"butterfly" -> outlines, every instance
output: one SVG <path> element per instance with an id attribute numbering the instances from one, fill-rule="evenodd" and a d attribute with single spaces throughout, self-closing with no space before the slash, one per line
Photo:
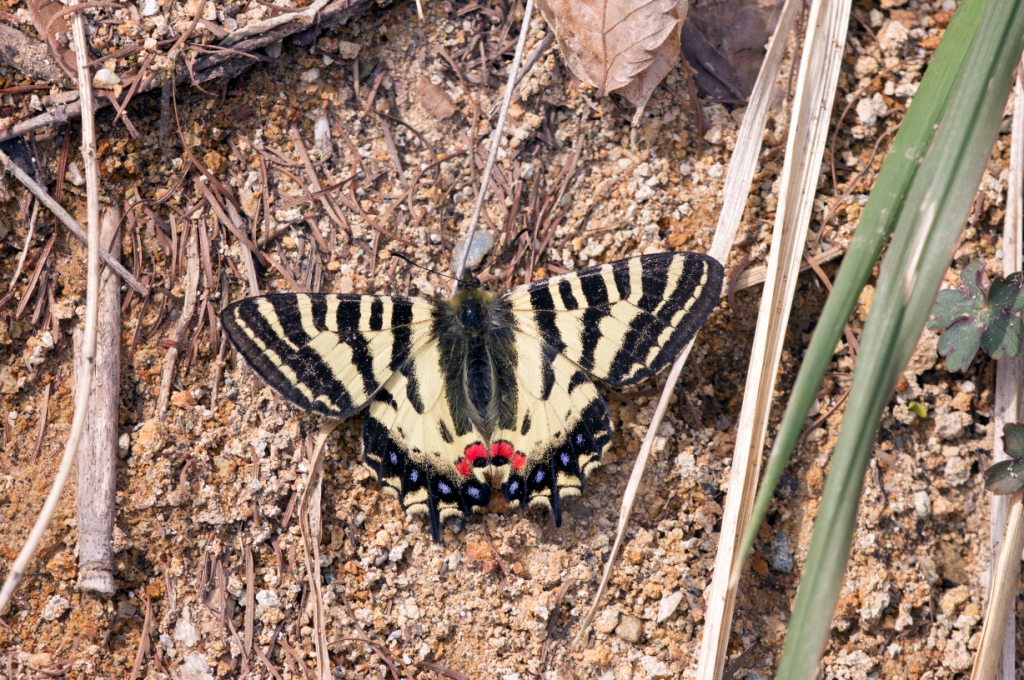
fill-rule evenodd
<path id="1" fill-rule="evenodd" d="M 396 495 L 408 513 L 426 513 L 434 541 L 440 541 L 443 522 L 487 507 L 495 479 L 510 506 L 548 506 L 556 526 L 561 524 L 563 499 L 581 493 L 586 479 L 610 445 L 613 430 L 608 408 L 589 375 L 620 389 L 656 374 L 677 356 L 711 312 L 720 296 L 724 270 L 717 260 L 698 253 L 663 253 L 636 257 L 587 268 L 494 293 L 469 276 L 451 300 L 377 295 L 273 294 L 241 300 L 226 308 L 220 319 L 234 347 L 272 388 L 302 409 L 343 419 L 368 406 L 361 430 L 363 460 L 387 492 Z"/>

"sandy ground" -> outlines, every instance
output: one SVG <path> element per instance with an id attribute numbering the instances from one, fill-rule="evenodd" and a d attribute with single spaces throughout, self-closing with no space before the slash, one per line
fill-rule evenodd
<path id="1" fill-rule="evenodd" d="M 0 620 L 0 670 L 10 677 L 128 677 L 136 660 L 148 606 L 152 617 L 139 677 L 299 677 L 313 667 L 312 621 L 295 503 L 320 420 L 288 406 L 230 356 L 214 404 L 211 395 L 219 341 L 211 332 L 207 307 L 190 323 L 164 422 L 155 410 L 167 342 L 182 304 L 182 229 L 207 230 L 212 255 L 199 287 L 212 312 L 246 294 L 242 253 L 189 180 L 176 187 L 185 144 L 237 197 L 249 224 L 264 233 L 263 200 L 270 199 L 271 237 L 263 248 L 302 287 L 338 292 L 444 294 L 447 282 L 392 255 L 447 273 L 451 244 L 468 223 L 479 175 L 466 156 L 490 132 L 484 116 L 501 90 L 494 60 L 481 70 L 480 34 L 497 44 L 505 9 L 495 2 L 459 15 L 455 3 L 425 2 L 426 18 L 418 21 L 413 3 L 373 10 L 306 47 L 286 42 L 279 56 L 211 94 L 179 89 L 180 128 L 161 142 L 159 95 L 138 96 L 129 112 L 139 138 L 100 114 L 100 165 L 106 201 L 171 196 L 123 231 L 124 261 L 163 286 L 145 305 L 136 295 L 125 312 L 116 531 L 117 595 L 107 602 L 76 591 L 75 485 L 70 487 L 10 612 Z M 613 449 L 556 531 L 543 512 L 500 508 L 445 529 L 442 544 L 433 544 L 421 518 L 408 518 L 359 463 L 358 415 L 332 434 L 323 478 L 321 568 L 330 655 L 337 678 L 388 677 L 385 655 L 407 676 L 489 678 L 686 678 L 695 668 L 741 398 L 760 293 L 756 286 L 724 299 L 703 329 L 661 430 L 610 592 L 584 650 L 567 647 L 595 592 L 612 541 L 621 495 L 654 406 L 650 383 L 622 396 L 606 389 L 616 431 Z M 930 334 L 923 339 L 882 426 L 867 478 L 853 555 L 824 662 L 825 678 L 963 677 L 979 638 L 988 550 L 988 501 L 980 474 L 990 459 L 993 365 L 979 360 L 967 375 L 946 372 Z M 654 95 L 639 129 L 630 129 L 631 110 L 608 98 L 594 103 L 549 51 L 521 85 L 486 224 L 504 245 L 523 227 L 539 236 L 515 263 L 507 252 L 490 279 L 495 287 L 642 253 L 709 247 L 724 175 L 742 111 L 703 101 L 704 129 L 700 135 L 678 69 Z M 49 487 L 74 410 L 71 335 L 85 297 L 84 249 L 60 229 L 40 283 L 28 290 L 35 263 L 55 227 L 44 211 L 13 297 L 0 309 L 0 414 L 4 414 L 0 472 L 0 551 L 5 565 L 16 556 Z M 900 119 L 923 69 L 900 60 L 933 50 L 953 7 L 911 2 L 897 9 L 858 7 L 833 120 L 851 103 L 836 136 L 835 173 L 824 167 L 810 237 L 814 251 L 847 244 L 883 156 L 872 152 L 879 135 Z M 782 481 L 739 594 L 731 644 L 733 678 L 770 678 L 779 656 L 820 493 L 855 358 L 843 342 L 823 385 L 808 433 Z M 784 73 L 731 268 L 765 264 L 787 126 L 782 110 L 789 76 Z M 978 205 L 954 264 L 998 257 L 1009 138 L 1001 138 L 989 164 Z M 778 388 L 782 404 L 826 295 L 821 283 L 805 273 L 797 292 Z M 27 235 L 21 188 L 10 185 L 0 218 L 0 280 L 5 291 Z M 320 202 L 286 205 L 308 189 L 292 128 L 299 130 L 323 187 L 356 175 L 329 212 Z M 50 134 L 35 141 L 52 191 L 63 137 Z M 448 94 L 455 112 L 439 122 L 425 109 L 426 81 Z M 69 171 L 63 205 L 84 221 L 84 192 Z M 292 289 L 277 269 L 266 267 L 259 278 L 263 292 Z M 0 94 L 0 115 L 15 116 L 23 99 Z M 872 299 L 868 288 L 850 328 L 858 334 Z M 539 18 L 531 27 L 528 54 L 544 33 Z M 45 384 L 51 384 L 44 434 L 40 424 Z M 80 166 L 77 131 L 72 133 L 70 160 Z M 0 89 L 23 82 L 0 69 Z M 910 401 L 925 406 L 927 418 L 908 410 Z M 820 222 L 840 196 L 833 218 Z M 355 61 L 364 80 L 354 87 Z M 327 134 L 314 131 L 326 115 Z"/>

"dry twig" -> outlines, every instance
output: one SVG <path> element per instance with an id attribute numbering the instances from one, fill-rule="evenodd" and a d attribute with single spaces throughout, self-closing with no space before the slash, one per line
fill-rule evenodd
<path id="1" fill-rule="evenodd" d="M 459 283 L 464 271 L 475 231 L 481 215 L 484 201 L 487 195 L 491 176 L 495 165 L 503 131 L 525 45 L 534 6 L 534 0 L 527 0 L 522 23 L 514 57 L 509 67 L 509 78 L 504 92 L 501 110 L 497 123 L 492 133 L 491 148 L 483 174 L 474 209 L 464 242 L 466 246 L 454 272 L 455 278 L 452 289 L 452 296 L 457 292 Z M 470 163 L 472 168 L 476 162 L 471 149 Z"/>
<path id="2" fill-rule="evenodd" d="M 96 343 L 100 270 L 99 174 L 97 161 L 95 127 L 92 112 L 92 92 L 86 57 L 86 39 L 82 14 L 75 14 L 72 23 L 72 32 L 79 66 L 78 77 L 82 99 L 87 105 L 82 118 L 82 153 L 87 183 L 88 234 L 84 240 L 88 245 L 85 331 L 83 358 L 83 381 L 76 389 L 74 414 L 63 457 L 53 484 L 42 509 L 24 545 L 9 571 L 0 593 L 0 615 L 6 612 L 14 593 L 46 530 L 64 490 L 84 428 L 96 353 Z"/>
<path id="3" fill-rule="evenodd" d="M 84 590 L 110 597 L 116 591 L 112 542 L 115 513 L 117 447 L 120 386 L 120 283 L 111 271 L 105 270 L 100 277 L 100 305 L 97 335 L 97 356 L 93 379 L 93 388 L 82 449 L 77 458 L 77 506 L 79 557 L 79 586 Z M 111 208 L 104 215 L 101 238 L 103 248 L 109 250 L 113 239 L 113 256 L 120 256 L 119 240 L 115 237 L 120 216 L 116 208 Z M 83 339 L 81 332 L 75 331 L 75 376 L 82 376 Z"/>
<path id="4" fill-rule="evenodd" d="M 166 416 L 176 359 L 188 328 L 196 309 L 198 284 L 200 276 L 200 259 L 198 253 L 197 236 L 194 230 L 187 241 L 187 254 L 186 271 L 184 283 L 184 305 L 171 339 L 173 344 L 168 349 L 163 369 L 160 390 L 157 403 L 157 417 L 162 421 Z"/>

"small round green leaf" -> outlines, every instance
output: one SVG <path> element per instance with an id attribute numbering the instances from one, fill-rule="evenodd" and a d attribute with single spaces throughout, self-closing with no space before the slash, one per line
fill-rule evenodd
<path id="1" fill-rule="evenodd" d="M 1018 423 L 1012 423 L 1004 426 L 1003 435 L 1004 450 L 1009 457 L 1018 458 L 1024 459 L 1024 424 Z"/>
<path id="2" fill-rule="evenodd" d="M 998 495 L 1013 494 L 1024 486 L 1024 460 L 1017 458 L 998 462 L 984 471 L 986 490 Z"/>
<path id="3" fill-rule="evenodd" d="M 956 323 L 944 331 L 940 337 L 937 345 L 938 353 L 945 358 L 947 369 L 951 371 L 963 371 L 967 369 L 976 354 L 981 342 L 982 330 L 976 323 L 968 320 Z"/>

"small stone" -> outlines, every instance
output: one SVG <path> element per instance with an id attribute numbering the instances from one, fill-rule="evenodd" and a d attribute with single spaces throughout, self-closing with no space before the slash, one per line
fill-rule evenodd
<path id="1" fill-rule="evenodd" d="M 328 117 L 322 113 L 316 118 L 314 129 L 314 147 L 323 153 L 330 154 L 333 146 L 331 140 L 331 132 Z"/>
<path id="2" fill-rule="evenodd" d="M 361 49 L 361 45 L 355 43 L 344 41 L 339 41 L 337 47 L 339 56 L 347 60 L 355 59 L 358 55 Z"/>
<path id="3" fill-rule="evenodd" d="M 204 162 L 207 168 L 215 174 L 220 174 L 227 168 L 228 162 L 224 155 L 216 151 L 208 151 L 204 157 Z"/>
<path id="4" fill-rule="evenodd" d="M 41 617 L 47 621 L 53 621 L 61 617 L 70 607 L 69 601 L 65 598 L 59 595 L 54 595 L 44 606 L 41 613 Z"/>
<path id="5" fill-rule="evenodd" d="M 493 234 L 487 230 L 479 230 L 474 233 L 471 246 L 469 252 L 465 265 L 465 271 L 470 272 L 479 266 L 484 258 L 493 247 L 495 242 Z M 465 240 L 463 239 L 456 244 L 452 252 L 452 261 L 455 266 L 460 262 L 465 248 Z"/>
<path id="6" fill-rule="evenodd" d="M 409 547 L 409 542 L 404 541 L 390 548 L 388 560 L 391 562 L 396 563 L 402 560 L 406 551 Z"/>
<path id="7" fill-rule="evenodd" d="M 920 518 L 926 518 L 931 515 L 932 508 L 931 501 L 926 491 L 921 490 L 914 493 L 913 500 L 915 512 Z"/>
<path id="8" fill-rule="evenodd" d="M 108 69 L 104 68 L 97 71 L 93 78 L 93 85 L 97 87 L 109 89 L 121 82 L 118 76 Z"/>
<path id="9" fill-rule="evenodd" d="M 304 71 L 300 74 L 300 81 L 311 84 L 317 82 L 320 78 L 320 74 L 319 69 L 315 68 L 311 68 Z"/>
<path id="10" fill-rule="evenodd" d="M 674 675 L 666 663 L 654 657 L 644 655 L 640 660 L 640 664 L 648 678 L 655 678 L 670 677 Z"/>
<path id="11" fill-rule="evenodd" d="M 934 419 L 935 425 L 935 435 L 942 439 L 953 439 L 961 435 L 964 429 L 962 416 L 960 412 L 953 411 L 941 414 L 936 414 Z"/>
<path id="12" fill-rule="evenodd" d="M 158 0 L 143 0 L 140 10 L 143 17 L 153 16 L 159 13 L 161 9 Z"/>
<path id="13" fill-rule="evenodd" d="M 65 179 L 78 188 L 85 185 L 85 179 L 83 173 L 76 162 L 68 162 Z"/>
<path id="14" fill-rule="evenodd" d="M 947 617 L 952 618 L 956 613 L 958 608 L 969 599 L 970 594 L 967 586 L 961 585 L 946 591 L 940 598 L 939 604 L 943 615 Z"/>
<path id="15" fill-rule="evenodd" d="M 854 70 L 855 74 L 858 79 L 873 76 L 878 73 L 879 67 L 878 61 L 873 57 L 866 55 L 858 58 L 855 63 Z"/>
<path id="16" fill-rule="evenodd" d="M 642 630 L 642 622 L 636 617 L 627 615 L 622 617 L 621 620 L 615 629 L 615 634 L 621 639 L 631 643 L 635 643 L 639 640 Z"/>
<path id="17" fill-rule="evenodd" d="M 613 607 L 606 607 L 598 616 L 594 623 L 595 630 L 599 633 L 608 634 L 614 631 L 619 621 L 619 612 Z"/>
<path id="18" fill-rule="evenodd" d="M 722 132 L 721 127 L 716 125 L 711 128 L 704 136 L 705 141 L 711 144 L 720 144 L 722 141 Z"/>
<path id="19" fill-rule="evenodd" d="M 897 21 L 890 21 L 883 27 L 878 36 L 878 43 L 883 53 L 887 56 L 899 56 L 908 39 L 908 31 L 902 24 Z"/>
<path id="20" fill-rule="evenodd" d="M 178 668 L 177 677 L 181 680 L 213 680 L 214 676 L 211 671 L 204 655 L 198 652 L 193 652 L 186 657 Z"/>
<path id="21" fill-rule="evenodd" d="M 199 642 L 200 638 L 199 633 L 194 623 L 192 622 L 190 609 L 187 605 L 182 609 L 182 614 L 174 628 L 173 635 L 173 639 L 181 643 L 186 647 L 193 647 Z"/>
<path id="22" fill-rule="evenodd" d="M 666 596 L 663 596 L 659 604 L 659 608 L 656 621 L 660 623 L 672 616 L 678 607 L 683 597 L 682 592 L 677 591 Z"/>
<path id="23" fill-rule="evenodd" d="M 354 290 L 354 282 L 351 276 L 342 276 L 339 282 L 339 286 L 341 294 L 351 294 Z"/>
<path id="24" fill-rule="evenodd" d="M 775 534 L 772 541 L 770 565 L 773 569 L 785 573 L 791 573 L 794 565 L 792 554 L 788 541 L 788 537 L 783 534 Z"/>
<path id="25" fill-rule="evenodd" d="M 964 458 L 955 456 L 948 459 L 944 471 L 944 478 L 953 486 L 958 486 L 963 484 L 969 480 L 971 473 L 972 463 Z"/>
<path id="26" fill-rule="evenodd" d="M 271 607 L 275 607 L 280 604 L 280 600 L 276 591 L 267 589 L 269 590 L 262 590 L 257 593 L 255 597 L 257 603 L 262 606 Z"/>

